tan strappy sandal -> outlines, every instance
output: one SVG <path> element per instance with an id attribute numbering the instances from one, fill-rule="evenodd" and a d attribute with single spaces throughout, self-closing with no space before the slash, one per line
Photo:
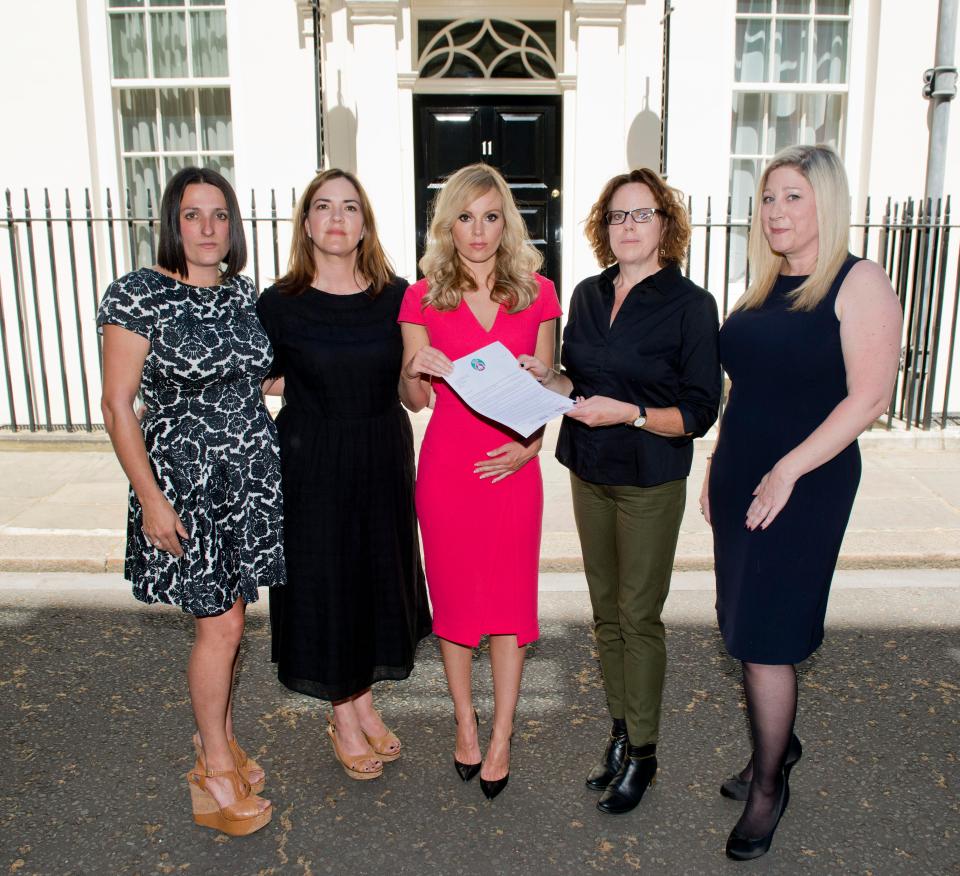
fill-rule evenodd
<path id="1" fill-rule="evenodd" d="M 363 731 L 365 737 L 380 760 L 384 762 L 390 762 L 394 761 L 400 757 L 402 752 L 402 744 L 398 737 L 391 731 L 387 727 L 387 731 L 384 735 L 376 736 L 371 735 Z"/>
<path id="2" fill-rule="evenodd" d="M 383 773 L 382 759 L 370 747 L 367 752 L 357 755 L 346 755 L 340 751 L 335 724 L 330 720 L 327 729 L 327 733 L 331 741 L 336 759 L 340 762 L 349 777 L 356 780 L 369 780 L 379 778 Z M 380 768 L 373 770 L 364 770 L 359 768 L 360 763 L 381 760 Z"/>
<path id="3" fill-rule="evenodd" d="M 241 775 L 250 786 L 253 793 L 258 794 L 264 790 L 265 784 L 265 772 L 257 762 L 248 756 L 235 737 L 231 737 L 228 742 L 235 763 Z M 204 754 L 199 734 L 195 733 L 192 738 L 196 756 L 199 763 L 204 763 Z M 262 775 L 256 782 L 251 780 L 251 773 L 259 771 Z"/>
<path id="4" fill-rule="evenodd" d="M 231 836 L 244 836 L 254 833 L 270 822 L 272 817 L 272 807 L 269 803 L 261 812 L 260 804 L 263 799 L 251 793 L 250 786 L 236 768 L 217 771 L 207 769 L 199 759 L 194 768 L 186 775 L 191 795 L 194 822 L 198 825 L 218 830 Z M 221 807 L 214 796 L 207 788 L 207 779 L 218 777 L 228 778 L 238 799 L 227 806 Z"/>

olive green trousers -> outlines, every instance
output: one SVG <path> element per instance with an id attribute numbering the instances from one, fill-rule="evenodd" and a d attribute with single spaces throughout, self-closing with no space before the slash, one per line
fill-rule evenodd
<path id="1" fill-rule="evenodd" d="M 593 612 L 595 632 L 610 715 L 626 721 L 630 744 L 640 746 L 657 742 L 666 660 L 665 636 L 661 613 L 668 592 L 686 493 L 686 478 L 651 487 L 609 486 L 587 483 L 571 472 L 573 505 Z"/>

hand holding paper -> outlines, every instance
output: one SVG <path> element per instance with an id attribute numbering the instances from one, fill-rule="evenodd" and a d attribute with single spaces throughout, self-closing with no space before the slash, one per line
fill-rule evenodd
<path id="1" fill-rule="evenodd" d="M 496 341 L 453 362 L 453 371 L 445 377 L 446 381 L 471 408 L 486 417 L 502 424 L 526 438 L 546 423 L 572 409 L 574 405 L 572 400 L 544 388 L 526 371 L 519 367 L 517 360 L 501 342 Z"/>

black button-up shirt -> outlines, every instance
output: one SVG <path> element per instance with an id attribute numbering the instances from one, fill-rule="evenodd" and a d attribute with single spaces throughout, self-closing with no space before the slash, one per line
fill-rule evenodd
<path id="1" fill-rule="evenodd" d="M 555 454 L 559 461 L 587 482 L 618 486 L 653 486 L 689 476 L 693 453 L 692 437 L 702 436 L 716 420 L 722 391 L 718 349 L 718 310 L 713 296 L 683 276 L 678 267 L 667 266 L 630 289 L 611 327 L 610 323 L 618 265 L 578 284 L 572 297 L 563 337 L 561 362 L 574 387 L 574 395 L 599 395 L 651 408 L 679 407 L 687 437 L 666 438 L 626 424 L 592 428 L 565 416 Z"/>

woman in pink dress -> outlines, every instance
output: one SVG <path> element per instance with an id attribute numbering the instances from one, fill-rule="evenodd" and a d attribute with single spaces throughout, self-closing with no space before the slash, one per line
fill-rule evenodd
<path id="1" fill-rule="evenodd" d="M 482 790 L 490 800 L 506 786 L 509 775 L 510 744 L 527 643 L 538 638 L 537 586 L 543 503 L 542 480 L 538 461 L 542 432 L 526 440 L 469 409 L 442 379 L 451 369 L 451 361 L 498 340 L 515 356 L 535 354 L 541 361 L 554 361 L 555 321 L 561 313 L 553 283 L 536 273 L 543 258 L 527 240 L 526 228 L 503 176 L 487 165 L 475 164 L 454 172 L 436 198 L 426 251 L 419 264 L 425 278 L 407 289 L 399 315 L 405 344 L 400 396 L 412 411 L 425 407 L 435 391 L 435 407 L 422 444 L 416 488 L 416 504 L 423 540 L 427 581 L 457 727 L 455 766 L 464 782 L 480 772 Z M 482 760 L 471 686 L 472 650 L 489 634 L 494 691 L 494 721 L 486 756 Z"/>

